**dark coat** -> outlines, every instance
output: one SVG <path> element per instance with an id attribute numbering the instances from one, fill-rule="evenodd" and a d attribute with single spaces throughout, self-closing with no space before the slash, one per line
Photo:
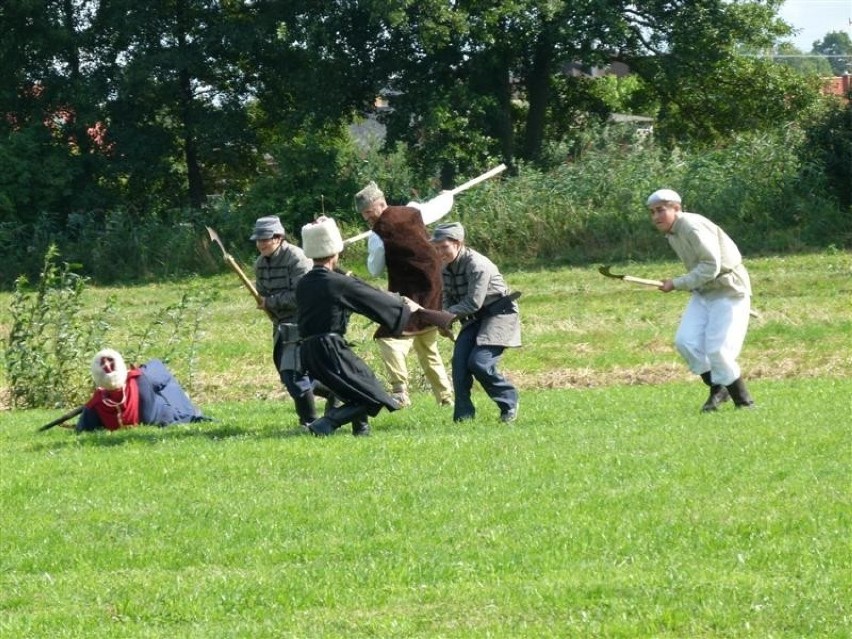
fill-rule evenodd
<path id="1" fill-rule="evenodd" d="M 437 310 L 442 309 L 442 265 L 440 259 L 431 242 L 420 211 L 414 207 L 392 206 L 386 208 L 371 229 L 382 239 L 385 251 L 385 260 L 388 277 L 388 290 L 405 296 L 415 301 L 425 308 Z M 416 313 L 404 330 L 405 333 L 416 333 L 429 327 Z M 375 337 L 390 337 L 390 332 L 383 326 L 376 331 Z"/>
<path id="2" fill-rule="evenodd" d="M 379 290 L 358 279 L 317 266 L 307 273 L 299 282 L 296 289 L 298 312 L 297 322 L 302 340 L 300 347 L 301 364 L 307 373 L 330 389 L 333 394 L 344 402 L 363 405 L 369 415 L 374 416 L 384 407 L 395 411 L 399 405 L 385 390 L 373 372 L 349 347 L 344 338 L 351 312 L 360 314 L 387 327 L 391 334 L 399 335 L 409 320 L 410 312 L 399 296 Z"/>

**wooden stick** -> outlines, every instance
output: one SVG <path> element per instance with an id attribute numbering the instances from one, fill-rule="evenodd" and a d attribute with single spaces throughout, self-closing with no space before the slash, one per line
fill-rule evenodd
<path id="1" fill-rule="evenodd" d="M 79 406 L 56 419 L 42 426 L 38 430 L 39 433 L 50 429 L 57 425 L 61 424 L 75 417 L 83 412 L 85 406 Z"/>
<path id="2" fill-rule="evenodd" d="M 263 297 L 259 294 L 254 285 L 245 274 L 232 256 L 227 252 L 216 231 L 210 227 L 206 227 L 210 239 L 219 246 L 223 254 L 223 258 L 228 265 L 237 275 L 243 284 L 252 295 L 259 306 L 263 304 Z M 272 320 L 276 319 L 268 309 L 264 309 L 266 313 Z"/>

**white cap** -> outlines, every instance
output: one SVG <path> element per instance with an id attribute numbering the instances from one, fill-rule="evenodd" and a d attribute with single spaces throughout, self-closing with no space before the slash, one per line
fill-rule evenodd
<path id="1" fill-rule="evenodd" d="M 660 189 L 651 194 L 646 202 L 646 206 L 650 207 L 663 202 L 668 202 L 681 203 L 681 196 L 676 191 L 669 189 Z"/>
<path id="2" fill-rule="evenodd" d="M 114 350 L 107 348 L 100 351 L 94 356 L 91 366 L 91 371 L 93 380 L 97 387 L 109 390 L 116 390 L 123 387 L 127 378 L 127 369 L 125 363 L 121 354 Z"/>

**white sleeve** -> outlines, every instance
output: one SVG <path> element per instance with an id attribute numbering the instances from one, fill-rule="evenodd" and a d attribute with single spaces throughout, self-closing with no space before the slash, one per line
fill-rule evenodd
<path id="1" fill-rule="evenodd" d="M 451 191 L 445 191 L 432 199 L 423 203 L 418 203 L 412 202 L 407 205 L 420 209 L 424 225 L 429 225 L 439 220 L 449 213 L 454 203 L 454 197 Z"/>
<path id="2" fill-rule="evenodd" d="M 385 250 L 383 242 L 379 236 L 375 233 L 371 232 L 368 238 L 367 268 L 372 276 L 377 277 L 381 275 L 384 270 L 386 265 L 385 260 Z"/>

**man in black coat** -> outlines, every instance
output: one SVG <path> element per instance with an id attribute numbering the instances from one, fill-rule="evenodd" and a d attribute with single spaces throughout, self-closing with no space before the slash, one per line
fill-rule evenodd
<path id="1" fill-rule="evenodd" d="M 369 434 L 368 416 L 374 416 L 384 407 L 392 412 L 401 406 L 386 391 L 371 369 L 349 347 L 344 338 L 351 313 L 361 314 L 386 327 L 392 335 L 400 335 L 416 312 L 432 323 L 448 327 L 453 315 L 425 309 L 410 299 L 379 290 L 354 277 L 342 274 L 337 270 L 339 255 L 343 248 L 342 237 L 333 219 L 324 217 L 302 228 L 302 244 L 305 254 L 314 260 L 314 267 L 297 283 L 296 294 L 298 311 L 297 322 L 302 341 L 300 347 L 301 364 L 310 375 L 328 388 L 343 403 L 308 425 L 309 431 L 318 436 L 328 435 L 344 424 L 351 423 L 353 435 L 360 436 Z"/>

